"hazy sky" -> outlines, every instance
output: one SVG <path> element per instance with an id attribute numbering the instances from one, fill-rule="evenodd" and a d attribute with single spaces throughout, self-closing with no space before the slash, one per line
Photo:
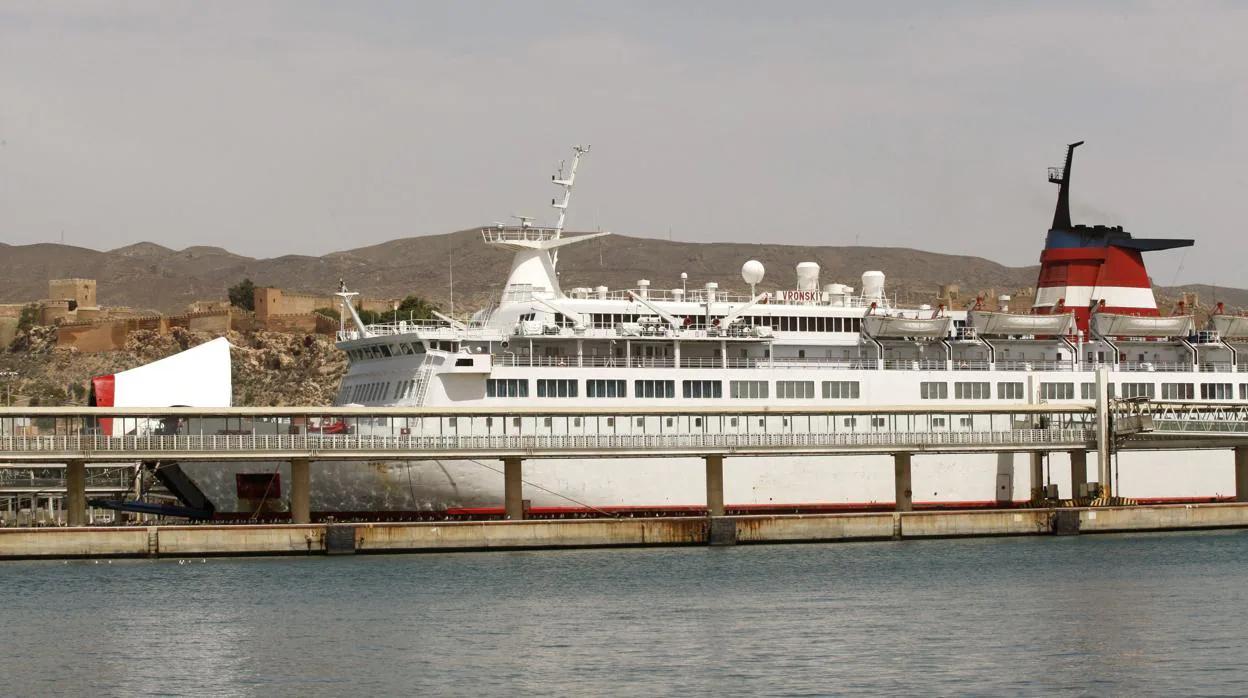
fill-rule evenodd
<path id="1" fill-rule="evenodd" d="M 1045 182 L 1046 166 L 1060 164 L 1066 142 L 1085 140 L 1074 175 L 1076 221 L 1122 224 L 1138 236 L 1195 236 L 1197 248 L 1158 254 L 1149 266 L 1156 280 L 1247 286 L 1248 152 L 1248 3 L 630 1 L 554 2 L 59 2 L 0 2 L 0 241 L 17 244 L 60 240 L 104 250 L 147 239 L 173 248 L 214 244 L 249 255 L 317 254 L 404 237 L 447 232 L 524 213 L 551 220 L 549 176 L 573 143 L 591 143 L 569 219 L 569 227 L 681 240 L 901 246 L 984 256 L 1013 266 L 1036 262 L 1057 188 Z"/>

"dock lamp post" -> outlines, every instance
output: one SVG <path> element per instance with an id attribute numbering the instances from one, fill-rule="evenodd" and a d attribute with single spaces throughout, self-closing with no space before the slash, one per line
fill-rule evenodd
<path id="1" fill-rule="evenodd" d="M 8 370 L 0 371 L 0 378 L 5 379 L 6 391 L 6 397 L 5 406 L 11 406 L 11 386 L 13 381 L 19 375 L 17 371 Z"/>

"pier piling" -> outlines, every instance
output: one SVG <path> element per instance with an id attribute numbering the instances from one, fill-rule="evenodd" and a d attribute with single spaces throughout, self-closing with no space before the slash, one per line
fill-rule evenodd
<path id="1" fill-rule="evenodd" d="M 66 526 L 82 526 L 86 524 L 87 505 L 86 498 L 86 465 L 84 460 L 71 460 L 66 463 Z"/>
<path id="2" fill-rule="evenodd" d="M 1044 500 L 1046 497 L 1043 466 L 1044 464 L 1044 453 L 1039 451 L 1029 452 L 1030 500 L 1034 502 Z"/>
<path id="3" fill-rule="evenodd" d="M 1235 501 L 1240 502 L 1248 502 L 1248 447 L 1242 446 L 1234 447 L 1235 479 Z"/>
<path id="4" fill-rule="evenodd" d="M 524 512 L 522 470 L 522 459 L 518 457 L 505 457 L 504 461 L 505 513 L 507 520 L 524 520 Z"/>
<path id="5" fill-rule="evenodd" d="M 295 524 L 310 524 L 310 471 L 309 458 L 295 458 L 290 461 L 291 472 L 290 503 L 291 522 Z"/>
<path id="6" fill-rule="evenodd" d="M 709 515 L 713 517 L 724 516 L 723 473 L 723 455 L 706 455 L 705 458 L 706 475 L 707 507 Z"/>
<path id="7" fill-rule="evenodd" d="M 913 510 L 912 474 L 912 453 L 895 453 L 894 458 L 895 484 L 895 510 L 902 512 L 908 512 Z"/>
<path id="8" fill-rule="evenodd" d="M 1087 452 L 1084 450 L 1075 450 L 1069 452 L 1071 472 L 1071 489 L 1070 498 L 1074 499 L 1086 496 L 1087 488 Z"/>

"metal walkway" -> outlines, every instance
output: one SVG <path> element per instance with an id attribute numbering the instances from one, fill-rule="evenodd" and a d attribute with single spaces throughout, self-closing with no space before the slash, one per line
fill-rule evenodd
<path id="1" fill-rule="evenodd" d="M 549 458 L 765 455 L 1004 452 L 1097 449 L 1097 409 L 1092 404 L 980 405 L 927 407 L 696 409 L 686 408 L 608 409 L 559 408 L 498 410 L 379 408 L 0 408 L 0 461 L 61 463 L 71 460 L 106 462 L 148 460 L 213 461 L 297 458 L 347 460 L 442 458 Z M 1107 402 L 1114 450 L 1227 448 L 1248 444 L 1248 405 L 1158 402 L 1132 399 Z"/>
<path id="2" fill-rule="evenodd" d="M 440 458 L 546 458 L 777 455 L 919 452 L 941 453 L 1068 450 L 1096 448 L 1095 411 L 1087 405 L 927 407 L 809 409 L 805 408 L 717 409 L 530 409 L 490 412 L 440 409 L 292 408 L 168 409 L 163 410 L 48 408 L 0 411 L 0 460 L 35 462 L 154 460 L 214 461 L 299 458 L 345 460 Z M 36 434 L 11 435 L 32 418 L 43 425 Z"/>

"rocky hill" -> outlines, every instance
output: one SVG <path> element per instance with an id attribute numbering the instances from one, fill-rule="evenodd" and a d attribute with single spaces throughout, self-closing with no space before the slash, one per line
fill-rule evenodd
<path id="1" fill-rule="evenodd" d="M 331 292 L 340 278 L 369 297 L 402 297 L 413 293 L 450 307 L 452 270 L 457 315 L 478 307 L 495 297 L 509 270 L 512 253 L 484 244 L 477 228 L 448 234 L 402 239 L 317 257 L 292 255 L 268 259 L 249 258 L 220 248 L 199 246 L 176 251 L 153 243 L 141 243 L 106 252 L 55 244 L 12 246 L 0 244 L 0 303 L 25 302 L 45 297 L 49 278 L 81 277 L 98 279 L 100 304 L 150 308 L 167 313 L 182 312 L 192 300 L 223 298 L 228 287 L 244 279 L 293 291 Z M 960 284 L 964 295 L 990 289 L 1008 293 L 1034 285 L 1037 267 L 1008 267 L 982 258 L 941 254 L 902 248 L 862 247 L 820 247 L 768 244 L 691 243 L 613 235 L 561 250 L 561 284 L 566 288 L 585 286 L 633 287 L 637 279 L 648 278 L 656 289 L 680 287 L 680 273 L 688 272 L 690 288 L 715 280 L 723 289 L 745 291 L 738 272 L 743 261 L 758 258 L 769 270 L 760 291 L 793 288 L 795 264 L 804 261 L 819 262 L 823 283 L 841 282 L 857 287 L 862 272 L 873 268 L 887 273 L 889 290 L 911 300 L 933 300 L 941 284 Z M 1248 306 L 1248 290 L 1201 287 L 1161 289 L 1164 295 L 1175 298 L 1188 289 L 1200 292 L 1202 301 L 1215 297 L 1237 307 Z"/>
<path id="2" fill-rule="evenodd" d="M 292 255 L 269 259 L 252 259 L 217 248 L 195 247 L 177 251 L 146 242 L 107 252 L 54 244 L 0 247 L 0 302 L 22 302 L 44 297 L 48 278 L 82 277 L 99 279 L 99 303 L 179 312 L 192 300 L 224 297 L 225 289 L 244 278 L 294 291 L 327 292 L 342 278 L 353 288 L 373 297 L 399 297 L 416 293 L 449 308 L 453 270 L 455 299 L 461 308 L 477 307 L 492 297 L 510 269 L 511 253 L 484 244 L 477 229 L 448 234 L 406 239 L 316 257 Z M 1012 269 L 982 259 L 933 254 L 893 248 L 847 248 L 685 243 L 615 236 L 564 249 L 561 266 L 563 286 L 632 287 L 638 278 L 651 278 L 656 288 L 678 286 L 680 272 L 688 272 L 691 287 L 713 280 L 728 288 L 742 286 L 737 270 L 746 259 L 758 258 L 772 270 L 764 285 L 774 288 L 792 287 L 792 266 L 801 261 L 819 261 L 827 281 L 840 280 L 853 284 L 863 270 L 879 268 L 892 276 L 893 286 L 904 292 L 914 285 L 932 293 L 943 283 L 1006 288 L 1029 284 L 1033 269 Z"/>
<path id="3" fill-rule="evenodd" d="M 10 353 L 0 353 L 0 372 L 16 371 L 17 378 L 0 382 L 0 405 L 9 393 L 16 403 L 46 405 L 83 404 L 88 393 L 88 381 L 95 376 L 108 375 L 160 359 L 212 339 L 215 335 L 174 328 L 167 336 L 148 331 L 133 332 L 128 338 L 124 350 L 104 353 L 82 353 L 66 348 L 56 348 L 54 328 L 36 326 L 18 336 Z M 231 343 L 233 395 L 235 405 L 322 405 L 331 403 L 347 366 L 346 356 L 325 336 L 259 332 L 239 333 L 231 332 L 226 335 Z"/>

